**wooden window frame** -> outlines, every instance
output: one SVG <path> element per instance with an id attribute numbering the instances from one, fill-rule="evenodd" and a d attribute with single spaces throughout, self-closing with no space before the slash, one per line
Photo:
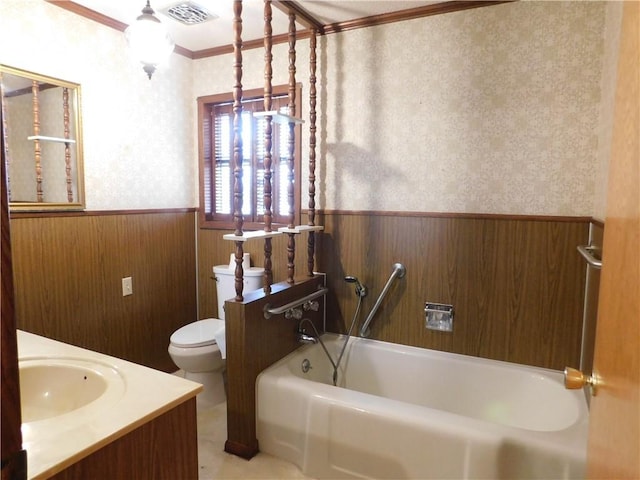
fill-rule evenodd
<path id="1" fill-rule="evenodd" d="M 216 214 L 215 209 L 215 169 L 213 162 L 215 141 L 213 132 L 214 126 L 211 121 L 211 112 L 216 105 L 226 104 L 233 101 L 233 92 L 198 97 L 197 101 L 198 115 L 198 148 L 199 170 L 199 222 L 200 228 L 218 229 L 231 229 L 235 228 L 232 215 Z M 295 127 L 294 167 L 294 224 L 300 224 L 301 192 L 301 138 L 302 128 L 298 123 Z M 252 89 L 243 92 L 243 102 L 264 98 L 264 89 Z M 245 219 L 243 225 L 244 230 L 258 230 L 264 228 L 262 221 L 253 221 Z M 273 97 L 287 96 L 289 88 L 286 84 L 272 87 Z M 301 117 L 301 109 L 299 105 L 301 96 L 301 84 L 297 83 L 296 88 L 296 97 L 298 101 L 296 107 L 296 117 Z M 274 203 L 280 187 L 272 179 L 272 195 Z M 289 220 L 277 222 L 273 219 L 272 228 L 287 226 Z M 252 198 L 256 195 L 257 188 L 253 181 Z M 256 140 L 264 143 L 264 137 Z M 207 168 L 211 172 L 207 180 Z M 264 111 L 263 104 L 258 111 Z M 256 205 L 254 197 L 251 202 Z M 206 202 L 212 203 L 209 207 Z"/>

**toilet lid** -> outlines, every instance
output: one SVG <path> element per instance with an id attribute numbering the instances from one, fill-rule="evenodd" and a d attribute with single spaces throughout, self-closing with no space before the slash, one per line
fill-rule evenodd
<path id="1" fill-rule="evenodd" d="M 180 328 L 173 333 L 170 338 L 171 344 L 178 347 L 197 347 L 209 345 L 216 343 L 216 335 L 224 335 L 224 321 L 219 319 L 206 319 L 191 323 Z"/>

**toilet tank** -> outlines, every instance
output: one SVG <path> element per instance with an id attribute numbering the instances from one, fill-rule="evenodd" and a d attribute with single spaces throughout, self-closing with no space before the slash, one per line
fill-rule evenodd
<path id="1" fill-rule="evenodd" d="M 216 281 L 216 285 L 218 304 L 218 318 L 225 320 L 224 305 L 225 301 L 236 297 L 235 284 L 235 267 L 231 268 L 227 265 L 213 266 L 213 270 Z M 243 292 L 250 292 L 262 288 L 264 268 L 256 267 L 244 268 L 243 288 Z"/>

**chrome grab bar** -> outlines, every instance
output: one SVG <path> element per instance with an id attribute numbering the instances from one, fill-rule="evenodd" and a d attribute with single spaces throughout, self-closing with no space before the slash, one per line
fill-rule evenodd
<path id="1" fill-rule="evenodd" d="M 269 319 L 274 315 L 278 315 L 284 313 L 301 305 L 304 305 L 305 303 L 327 294 L 329 290 L 325 287 L 320 287 L 318 290 L 294 301 L 279 307 L 273 307 L 272 308 L 270 304 L 266 304 L 263 309 L 265 319 Z"/>
<path id="2" fill-rule="evenodd" d="M 386 295 L 394 279 L 399 278 L 403 278 L 406 273 L 406 269 L 404 265 L 399 263 L 393 264 L 393 270 L 388 280 L 380 294 L 368 316 L 365 321 L 360 330 L 360 337 L 368 337 L 370 332 L 369 325 L 378 309 L 383 299 Z"/>
<path id="3" fill-rule="evenodd" d="M 577 246 L 578 252 L 582 255 L 589 265 L 597 269 L 602 269 L 602 260 L 595 257 L 594 253 L 598 248 L 594 246 Z"/>

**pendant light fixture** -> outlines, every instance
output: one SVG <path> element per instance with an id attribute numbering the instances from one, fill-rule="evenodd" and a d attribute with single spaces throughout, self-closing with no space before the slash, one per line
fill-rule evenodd
<path id="1" fill-rule="evenodd" d="M 153 9 L 151 8 L 149 0 L 147 0 L 146 5 L 142 10 L 142 15 L 138 16 L 135 22 L 128 27 L 125 31 L 126 39 L 134 57 L 142 63 L 143 69 L 147 74 L 150 79 L 159 64 L 166 60 L 173 50 L 175 45 L 161 21 L 156 17 Z"/>

